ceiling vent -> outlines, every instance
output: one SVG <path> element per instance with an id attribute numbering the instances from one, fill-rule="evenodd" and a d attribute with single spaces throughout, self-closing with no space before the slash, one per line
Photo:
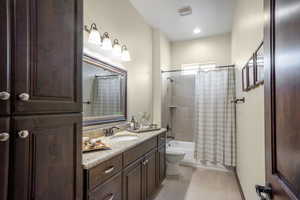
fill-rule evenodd
<path id="1" fill-rule="evenodd" d="M 183 7 L 179 9 L 178 10 L 179 15 L 182 16 L 187 16 L 192 14 L 192 8 L 190 6 L 187 6 Z"/>

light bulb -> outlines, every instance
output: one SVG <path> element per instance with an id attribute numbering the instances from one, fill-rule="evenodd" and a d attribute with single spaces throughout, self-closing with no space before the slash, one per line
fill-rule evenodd
<path id="1" fill-rule="evenodd" d="M 105 50 L 112 50 L 112 42 L 110 38 L 109 39 L 109 34 L 106 32 L 105 34 L 104 32 L 102 44 L 102 49 Z"/>
<path id="2" fill-rule="evenodd" d="M 102 41 L 101 43 L 101 38 L 100 34 L 97 30 L 93 29 L 92 29 L 89 35 L 89 37 L 88 42 L 93 44 L 100 45 L 101 45 Z"/>
<path id="3" fill-rule="evenodd" d="M 119 43 L 117 39 L 114 40 L 113 51 L 113 55 L 119 57 L 121 57 L 122 53 L 122 49 L 120 44 Z"/>
<path id="4" fill-rule="evenodd" d="M 102 44 L 101 38 L 101 34 L 99 32 L 97 27 L 95 23 L 92 23 L 90 28 L 89 29 L 86 25 L 85 28 L 85 30 L 89 33 L 88 42 L 93 44 L 100 45 Z"/>
<path id="5" fill-rule="evenodd" d="M 131 57 L 129 52 L 126 46 L 124 45 L 122 48 L 122 60 L 126 62 L 131 61 Z"/>

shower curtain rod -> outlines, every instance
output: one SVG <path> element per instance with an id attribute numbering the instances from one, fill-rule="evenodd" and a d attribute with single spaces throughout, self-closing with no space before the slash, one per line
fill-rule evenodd
<path id="1" fill-rule="evenodd" d="M 188 71 L 201 70 L 201 67 L 197 68 L 199 69 L 177 69 L 173 70 L 161 71 L 161 73 L 175 72 Z M 211 69 L 208 70 L 215 70 L 227 68 L 232 68 L 230 67 L 234 68 L 236 66 L 234 65 L 230 65 L 226 66 L 217 66 Z"/>

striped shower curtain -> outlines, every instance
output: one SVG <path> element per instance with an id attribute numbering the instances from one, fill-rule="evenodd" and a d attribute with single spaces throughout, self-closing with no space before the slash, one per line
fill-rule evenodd
<path id="1" fill-rule="evenodd" d="M 195 107 L 195 159 L 203 164 L 211 163 L 214 164 L 220 164 L 224 166 L 233 167 L 236 165 L 236 137 L 235 114 L 235 104 L 230 101 L 235 100 L 235 72 L 234 68 L 226 68 L 226 69 L 206 71 L 199 71 L 196 76 Z"/>
<path id="2" fill-rule="evenodd" d="M 118 76 L 98 76 L 100 77 L 95 77 L 94 82 L 92 102 L 92 112 L 93 116 L 119 115 L 121 114 L 121 94 L 121 84 L 120 77 Z"/>

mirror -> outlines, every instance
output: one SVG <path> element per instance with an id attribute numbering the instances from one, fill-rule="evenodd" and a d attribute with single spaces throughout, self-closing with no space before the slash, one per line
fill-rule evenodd
<path id="1" fill-rule="evenodd" d="M 243 67 L 242 72 L 242 87 L 243 91 L 248 91 L 249 87 L 248 74 L 248 67 L 247 65 Z"/>
<path id="2" fill-rule="evenodd" d="M 254 78 L 255 74 L 254 59 L 252 56 L 248 63 L 248 67 L 249 73 L 248 71 L 249 75 L 249 81 L 248 79 L 249 83 L 249 89 L 251 89 L 255 87 L 255 80 Z"/>
<path id="3" fill-rule="evenodd" d="M 264 83 L 264 48 L 262 43 L 256 53 L 256 85 L 259 85 Z"/>
<path id="4" fill-rule="evenodd" d="M 114 122 L 123 121 L 127 120 L 127 71 L 123 69 L 113 66 L 91 57 L 84 55 L 83 60 L 83 73 L 82 71 L 83 79 L 82 77 L 83 85 L 83 125 L 85 126 L 101 124 Z"/>

